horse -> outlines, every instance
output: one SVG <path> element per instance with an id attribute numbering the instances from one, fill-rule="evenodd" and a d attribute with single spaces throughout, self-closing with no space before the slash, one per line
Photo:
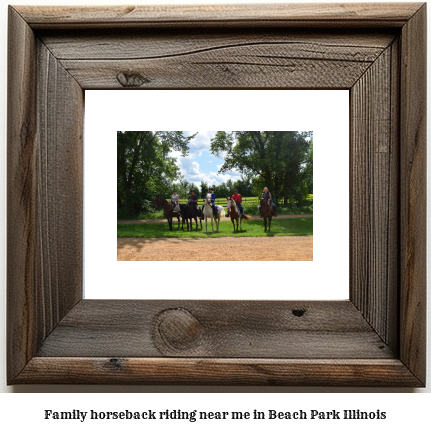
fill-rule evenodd
<path id="1" fill-rule="evenodd" d="M 239 208 L 238 207 L 236 202 L 229 197 L 227 197 L 227 208 L 233 225 L 234 231 L 235 233 L 235 220 L 236 222 L 236 230 L 238 233 L 238 222 L 239 224 L 239 229 L 242 230 L 242 220 Z M 245 221 L 250 219 L 250 217 L 246 215 L 244 215 L 244 216 Z"/>
<path id="2" fill-rule="evenodd" d="M 174 206 L 171 204 L 167 202 L 167 200 L 157 195 L 156 199 L 153 205 L 155 208 L 156 206 L 160 205 L 162 206 L 164 210 L 164 214 L 168 221 L 169 227 L 171 231 L 173 230 L 172 225 L 172 221 L 173 217 L 177 217 L 178 221 L 178 230 L 179 228 L 180 221 L 179 217 L 179 213 L 178 213 L 174 211 Z"/>
<path id="3" fill-rule="evenodd" d="M 205 232 L 207 232 L 207 217 L 211 217 L 212 234 L 213 232 L 214 234 L 213 223 L 213 209 L 211 205 L 211 194 L 207 194 L 204 200 L 204 207 L 203 214 L 205 218 L 205 222 L 206 228 Z M 218 210 L 218 213 L 216 218 L 215 218 L 217 230 L 218 233 L 219 229 L 220 218 L 225 215 L 225 212 L 223 207 L 221 206 L 217 206 Z"/>
<path id="4" fill-rule="evenodd" d="M 270 232 L 270 227 L 272 218 L 274 214 L 274 207 L 271 201 L 267 198 L 261 198 L 260 200 L 261 212 L 264 220 L 265 228 L 265 232 L 267 232 L 267 219 L 269 219 L 269 223 L 268 232 Z"/>
<path id="5" fill-rule="evenodd" d="M 197 220 L 198 216 L 200 218 L 200 222 L 201 228 L 202 230 L 202 211 L 198 207 L 197 211 L 194 209 L 192 203 L 191 204 L 190 200 L 188 204 L 179 204 L 180 210 L 181 210 L 182 220 L 182 229 L 184 225 L 184 220 L 186 220 L 187 226 L 187 232 L 189 229 L 189 219 L 190 221 L 190 230 L 192 230 L 192 223 L 193 219 L 195 220 L 196 224 L 196 231 L 198 228 L 198 224 Z"/>

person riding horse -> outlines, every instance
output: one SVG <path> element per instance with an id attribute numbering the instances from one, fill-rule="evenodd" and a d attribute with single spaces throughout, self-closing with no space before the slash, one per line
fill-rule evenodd
<path id="1" fill-rule="evenodd" d="M 171 203 L 174 209 L 176 207 L 179 202 L 179 196 L 176 191 L 177 190 L 173 190 L 173 195 L 171 197 Z"/>
<path id="2" fill-rule="evenodd" d="M 237 189 L 234 189 L 234 193 L 232 196 L 232 200 L 234 200 L 240 211 L 241 217 L 241 218 L 245 218 L 244 214 L 244 210 L 242 205 L 241 204 L 242 200 L 242 196 L 239 194 Z M 227 212 L 227 216 L 229 216 L 229 209 Z"/>
<path id="3" fill-rule="evenodd" d="M 211 205 L 213 209 L 214 217 L 217 217 L 218 213 L 218 210 L 216 205 L 215 204 L 215 194 L 213 193 L 213 189 L 211 186 L 209 189 L 209 194 L 211 194 Z M 204 208 L 203 206 L 202 211 L 203 213 Z"/>
<path id="4" fill-rule="evenodd" d="M 269 199 L 274 208 L 274 212 L 273 217 L 277 217 L 276 210 L 276 205 L 272 201 L 272 197 L 270 192 L 269 192 L 267 187 L 265 187 L 261 197 L 263 199 Z M 260 218 L 262 218 L 263 217 L 261 209 L 261 206 L 259 205 Z"/>
<path id="5" fill-rule="evenodd" d="M 198 207 L 197 209 L 198 201 L 198 197 L 195 193 L 195 190 L 193 189 L 192 188 L 190 192 L 191 194 L 188 198 L 189 203 L 191 203 L 193 208 L 194 215 L 196 216 L 198 213 Z"/>

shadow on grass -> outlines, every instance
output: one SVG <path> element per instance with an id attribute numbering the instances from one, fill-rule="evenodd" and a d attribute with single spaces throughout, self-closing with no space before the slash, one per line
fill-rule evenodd
<path id="1" fill-rule="evenodd" d="M 203 231 L 202 234 L 206 234 L 204 235 L 208 236 L 212 235 L 225 234 L 219 231 L 215 230 L 214 231 L 213 233 L 210 229 L 208 232 Z M 220 236 L 222 237 L 218 236 L 218 238 L 225 237 L 225 235 Z"/>
<path id="2" fill-rule="evenodd" d="M 171 232 L 165 224 L 137 225 L 117 225 L 117 238 L 137 238 L 144 242 L 144 239 L 175 239 L 179 241 L 189 239 L 219 237 L 269 237 L 291 235 L 312 235 L 313 229 L 313 219 L 301 219 L 297 218 L 274 221 L 271 232 L 264 232 L 264 227 L 262 221 L 250 221 L 244 229 L 234 230 L 232 226 L 229 222 L 222 222 L 219 231 L 214 226 L 214 233 L 211 227 L 207 227 L 207 232 L 205 232 L 205 225 L 201 228 L 194 225 L 192 230 L 187 231 L 186 227 L 178 229 L 175 224 Z"/>

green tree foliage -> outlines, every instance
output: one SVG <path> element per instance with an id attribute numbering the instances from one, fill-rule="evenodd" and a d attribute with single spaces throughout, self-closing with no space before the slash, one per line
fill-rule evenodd
<path id="1" fill-rule="evenodd" d="M 200 188 L 201 198 L 205 198 L 207 193 L 208 193 L 209 186 L 207 182 L 203 181 L 201 181 Z"/>
<path id="2" fill-rule="evenodd" d="M 214 190 L 216 197 L 220 198 L 230 196 L 232 195 L 231 189 L 227 187 L 228 186 L 224 183 L 220 183 L 222 184 L 216 185 L 214 186 Z"/>
<path id="3" fill-rule="evenodd" d="M 193 182 L 191 188 L 192 189 L 196 190 L 195 191 L 195 193 L 199 198 L 200 194 L 200 190 L 198 186 L 196 186 Z"/>
<path id="4" fill-rule="evenodd" d="M 252 182 L 251 178 L 243 176 L 241 176 L 241 179 L 235 181 L 235 182 L 232 187 L 238 189 L 238 192 L 244 197 L 258 196 L 260 194 L 258 193 L 254 194 L 253 191 L 252 186 Z"/>
<path id="5" fill-rule="evenodd" d="M 200 192 L 199 187 L 196 186 L 193 182 L 189 182 L 189 181 L 181 177 L 180 181 L 179 181 L 174 184 L 174 188 L 176 189 L 180 199 L 186 199 L 190 196 L 190 192 L 193 188 L 194 189 L 197 196 L 198 195 L 199 197 Z"/>
<path id="6" fill-rule="evenodd" d="M 263 177 L 257 176 L 252 179 L 252 188 L 253 196 L 257 196 L 260 197 L 266 184 L 266 183 Z"/>
<path id="7" fill-rule="evenodd" d="M 218 156 L 223 153 L 226 160 L 218 172 L 228 172 L 235 168 L 248 178 L 256 178 L 250 185 L 256 193 L 258 187 L 267 186 L 272 193 L 273 198 L 277 201 L 282 198 L 286 204 L 291 198 L 301 202 L 309 192 L 306 180 L 312 178 L 312 144 L 311 140 L 312 132 L 279 131 L 234 131 L 229 133 L 225 131 L 218 131 L 211 141 L 211 152 Z M 310 161 L 311 152 L 311 168 L 309 167 Z"/>
<path id="8" fill-rule="evenodd" d="M 304 171 L 305 173 L 305 180 L 307 185 L 308 191 L 309 194 L 313 194 L 313 138 L 310 138 L 309 145 L 310 143 L 311 150 L 309 151 L 308 160 Z"/>
<path id="9" fill-rule="evenodd" d="M 182 131 L 117 131 L 117 207 L 122 210 L 126 216 L 130 216 L 132 210 L 139 211 L 148 200 L 152 200 L 158 194 L 170 196 L 174 180 L 182 176 L 174 158 L 169 157 L 169 152 L 173 150 L 180 151 L 183 156 L 188 155 L 189 144 L 195 135 L 186 138 Z"/>
<path id="10" fill-rule="evenodd" d="M 176 189 L 180 199 L 184 199 L 188 197 L 192 184 L 192 183 L 182 177 L 178 180 L 178 181 L 174 183 L 173 189 Z"/>

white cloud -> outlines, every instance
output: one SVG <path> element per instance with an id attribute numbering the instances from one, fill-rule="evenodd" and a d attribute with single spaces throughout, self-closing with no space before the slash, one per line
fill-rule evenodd
<path id="1" fill-rule="evenodd" d="M 212 175 L 216 178 L 216 184 L 219 184 L 227 181 L 227 180 L 231 179 L 234 181 L 240 179 L 241 177 L 239 173 L 228 172 L 219 174 L 210 172 L 212 173 L 209 174 Z"/>
<path id="2" fill-rule="evenodd" d="M 168 155 L 169 157 L 173 157 L 174 158 L 178 161 L 182 160 L 181 153 L 180 151 L 171 151 Z"/>
<path id="3" fill-rule="evenodd" d="M 199 175 L 199 163 L 196 163 L 198 162 L 192 160 L 192 158 L 188 157 L 184 158 L 179 159 L 180 167 L 183 173 L 187 178 L 187 175 Z"/>
<path id="4" fill-rule="evenodd" d="M 210 151 L 210 140 L 215 136 L 216 131 L 206 131 L 204 132 L 199 132 L 197 136 L 190 142 L 189 151 L 190 156 L 197 157 L 201 156 L 203 151 Z"/>
<path id="5" fill-rule="evenodd" d="M 186 179 L 198 185 L 203 181 L 209 184 L 218 185 L 230 179 L 234 181 L 241 178 L 239 173 L 223 173 L 219 174 L 216 172 L 210 171 L 209 173 L 205 173 L 201 172 L 199 168 L 199 164 L 193 161 L 189 160 L 184 167 L 184 163 L 180 166 L 182 173 Z M 183 159 L 182 162 L 184 162 L 188 159 Z"/>
<path id="6" fill-rule="evenodd" d="M 185 157 L 181 157 L 181 152 L 177 151 L 170 152 L 169 156 L 175 158 L 183 176 L 188 180 L 198 185 L 203 181 L 209 184 L 218 185 L 230 179 L 235 180 L 240 179 L 240 173 L 235 169 L 225 173 L 218 174 L 218 170 L 220 169 L 224 162 L 222 158 L 213 157 L 214 161 L 210 160 L 206 162 L 217 165 L 217 171 L 201 172 L 200 164 L 195 159 L 201 156 L 203 151 L 209 151 L 211 138 L 215 135 L 216 131 L 206 131 L 198 134 L 194 140 L 190 144 L 189 156 Z M 194 132 L 186 130 L 185 135 L 190 136 Z M 219 164 L 216 162 L 222 162 Z"/>

